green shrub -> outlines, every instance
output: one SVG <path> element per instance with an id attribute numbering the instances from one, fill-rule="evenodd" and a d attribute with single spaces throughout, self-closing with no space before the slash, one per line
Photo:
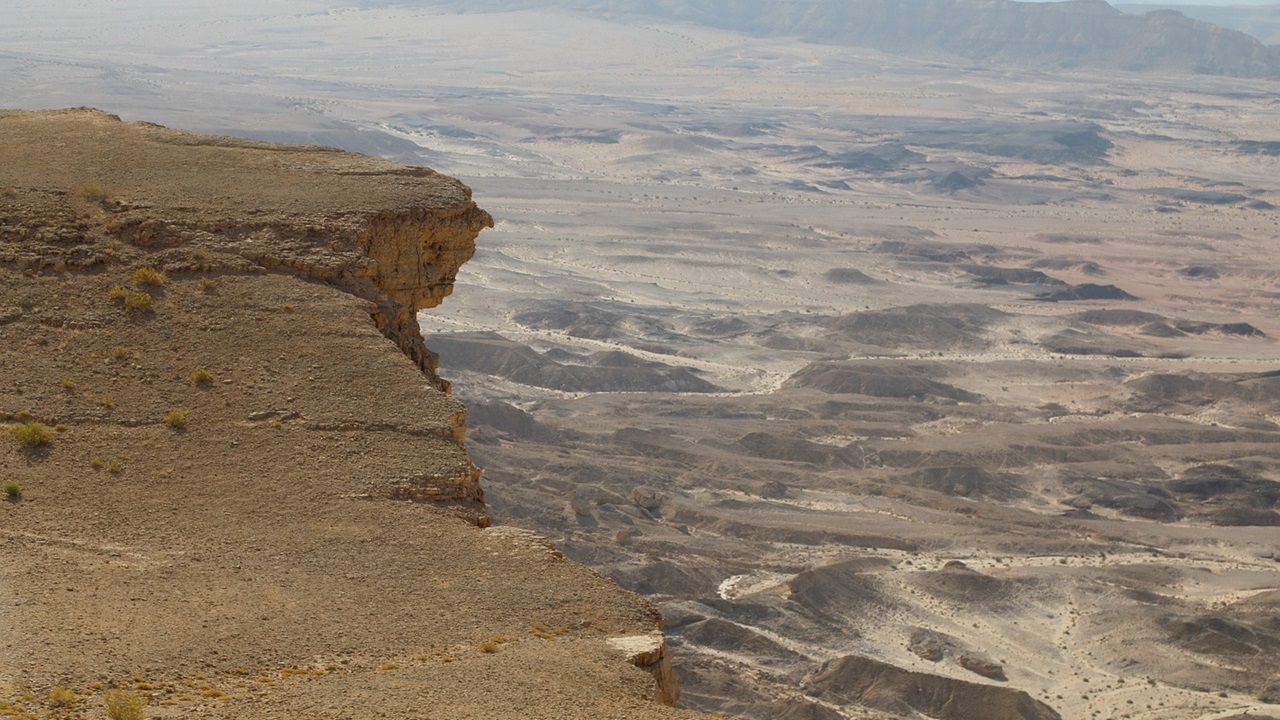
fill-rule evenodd
<path id="1" fill-rule="evenodd" d="M 164 285 L 167 279 L 163 272 L 149 266 L 136 268 L 133 275 L 133 280 L 136 285 L 143 286 L 151 286 L 158 287 Z"/>
<path id="2" fill-rule="evenodd" d="M 115 360 L 124 360 L 130 358 L 130 353 L 128 349 L 122 346 L 117 346 L 113 348 L 111 357 Z"/>
<path id="3" fill-rule="evenodd" d="M 166 413 L 163 417 L 164 423 L 170 427 L 176 430 L 185 428 L 187 424 L 187 419 L 188 411 L 183 411 L 176 410 Z"/>
<path id="4" fill-rule="evenodd" d="M 217 280 L 210 278 L 200 278 L 199 283 L 201 288 L 206 291 L 214 291 L 218 288 L 219 284 Z"/>
<path id="5" fill-rule="evenodd" d="M 143 720 L 144 716 L 143 709 L 145 704 L 143 699 L 134 693 L 121 690 L 111 690 L 106 693 L 104 701 L 107 717 L 111 720 Z"/>
<path id="6" fill-rule="evenodd" d="M 107 463 L 106 469 L 109 473 L 118 475 L 123 472 L 123 466 L 120 460 L 113 460 Z"/>
<path id="7" fill-rule="evenodd" d="M 22 486 L 16 481 L 11 480 L 5 482 L 3 485 L 3 492 L 7 497 L 14 498 L 19 497 L 22 492 Z"/>
<path id="8" fill-rule="evenodd" d="M 213 383 L 214 377 L 211 372 L 204 368 L 197 368 L 192 375 L 192 381 L 197 385 L 208 385 Z"/>
<path id="9" fill-rule="evenodd" d="M 24 446 L 32 448 L 47 445 L 52 441 L 52 430 L 42 423 L 34 420 L 15 424 L 10 426 L 10 432 L 17 441 Z"/>
<path id="10" fill-rule="evenodd" d="M 60 386 L 65 390 L 73 390 L 76 386 L 76 384 L 72 378 L 68 377 L 63 377 L 60 382 Z"/>
<path id="11" fill-rule="evenodd" d="M 99 399 L 98 404 L 104 408 L 111 409 L 115 407 L 114 401 L 109 394 L 105 394 Z"/>

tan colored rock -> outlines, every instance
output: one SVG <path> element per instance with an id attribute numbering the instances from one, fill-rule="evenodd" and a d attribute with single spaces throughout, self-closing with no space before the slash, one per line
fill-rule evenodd
<path id="1" fill-rule="evenodd" d="M 666 706 L 675 706 L 680 697 L 678 683 L 671 665 L 665 637 L 660 631 L 643 635 L 609 639 L 609 644 L 625 654 L 629 663 L 652 674 L 655 679 L 655 699 Z"/>
<path id="2" fill-rule="evenodd" d="M 971 654 L 961 654 L 956 661 L 967 670 L 983 677 L 1003 681 L 1007 679 L 1002 665 L 986 658 Z"/>

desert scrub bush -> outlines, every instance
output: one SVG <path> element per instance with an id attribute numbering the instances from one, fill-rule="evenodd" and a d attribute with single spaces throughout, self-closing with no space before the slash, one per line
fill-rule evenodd
<path id="1" fill-rule="evenodd" d="M 127 313 L 140 312 L 150 310 L 153 304 L 153 299 L 151 295 L 144 291 L 129 291 L 123 300 L 123 306 Z"/>
<path id="2" fill-rule="evenodd" d="M 75 692 L 64 687 L 59 686 L 51 689 L 48 694 L 50 702 L 54 707 L 61 708 L 69 708 L 73 706 L 77 698 Z"/>
<path id="3" fill-rule="evenodd" d="M 95 470 L 100 470 L 105 467 L 105 463 L 100 457 L 96 457 L 91 458 L 89 463 L 91 468 Z"/>
<path id="4" fill-rule="evenodd" d="M 32 420 L 11 425 L 9 429 L 12 436 L 21 444 L 26 447 L 33 448 L 47 445 L 51 442 L 53 435 L 51 429 L 42 423 Z"/>
<path id="5" fill-rule="evenodd" d="M 151 266 L 143 266 L 136 269 L 133 275 L 133 280 L 136 285 L 158 287 L 164 285 L 167 279 L 164 273 Z"/>
<path id="6" fill-rule="evenodd" d="M 184 429 L 187 424 L 187 419 L 188 411 L 182 410 L 176 410 L 166 413 L 163 417 L 164 423 L 170 427 L 176 430 Z"/>
<path id="7" fill-rule="evenodd" d="M 112 460 L 107 463 L 106 470 L 113 475 L 117 475 L 123 472 L 123 466 L 120 460 Z"/>
<path id="8" fill-rule="evenodd" d="M 213 383 L 214 377 L 211 372 L 204 368 L 197 368 L 192 375 L 192 380 L 195 385 L 209 385 Z"/>
<path id="9" fill-rule="evenodd" d="M 16 481 L 11 480 L 5 482 L 3 485 L 3 492 L 6 497 L 15 498 L 21 496 L 22 488 L 20 484 Z"/>
<path id="10" fill-rule="evenodd" d="M 68 377 L 63 377 L 60 381 L 60 386 L 65 390 L 74 390 L 76 386 L 75 382 L 72 378 Z"/>
<path id="11" fill-rule="evenodd" d="M 206 278 L 200 278 L 199 283 L 200 286 L 203 290 L 212 292 L 218 289 L 219 283 L 217 280 L 205 277 Z"/>
<path id="12" fill-rule="evenodd" d="M 144 720 L 144 701 L 141 697 L 134 693 L 122 690 L 111 690 L 104 695 L 104 704 L 107 716 L 111 720 Z"/>
<path id="13" fill-rule="evenodd" d="M 127 313 L 151 310 L 153 303 L 153 298 L 149 292 L 130 290 L 116 283 L 108 292 L 108 297 L 112 300 L 120 303 Z"/>
<path id="14" fill-rule="evenodd" d="M 78 195 L 86 200 L 93 202 L 100 202 L 106 200 L 111 197 L 111 192 L 96 182 L 88 182 L 80 185 L 77 191 Z"/>
<path id="15" fill-rule="evenodd" d="M 481 641 L 478 646 L 481 653 L 495 653 L 499 651 L 499 646 L 497 643 L 489 641 Z"/>
<path id="16" fill-rule="evenodd" d="M 99 406 L 107 409 L 111 409 L 115 407 L 114 401 L 109 394 L 104 394 L 98 401 Z"/>
<path id="17" fill-rule="evenodd" d="M 569 628 L 562 626 L 553 626 L 540 622 L 535 622 L 530 627 L 530 632 L 537 637 L 549 640 L 555 640 L 569 632 Z"/>
<path id="18" fill-rule="evenodd" d="M 111 358 L 118 361 L 121 361 L 129 358 L 131 354 L 129 350 L 122 346 L 116 346 L 112 349 Z"/>

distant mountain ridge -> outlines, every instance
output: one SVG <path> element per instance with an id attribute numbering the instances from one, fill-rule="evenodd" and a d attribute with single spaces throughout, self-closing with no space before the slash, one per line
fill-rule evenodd
<path id="1" fill-rule="evenodd" d="M 1174 10 L 1192 18 L 1251 35 L 1266 45 L 1273 46 L 1280 45 L 1280 4 L 1264 5 L 1193 5 L 1170 3 L 1147 4 L 1131 3 L 1117 3 L 1116 7 L 1125 12 L 1133 14 L 1142 14 L 1161 9 Z"/>
<path id="2" fill-rule="evenodd" d="M 474 0 L 465 6 L 470 10 L 554 8 L 613 18 L 642 17 L 688 22 L 763 36 L 793 36 L 816 43 L 872 48 L 898 54 L 960 58 L 981 62 L 1061 69 L 1078 67 L 1109 68 L 1138 72 L 1178 72 L 1262 78 L 1280 77 L 1280 48 L 1266 46 L 1250 35 L 1192 19 L 1172 10 L 1158 10 L 1141 15 L 1126 14 L 1101 0 L 1072 0 L 1046 3 L 1005 0 L 815 0 L 803 3 L 780 0 L 547 0 L 535 4 L 516 0 Z"/>

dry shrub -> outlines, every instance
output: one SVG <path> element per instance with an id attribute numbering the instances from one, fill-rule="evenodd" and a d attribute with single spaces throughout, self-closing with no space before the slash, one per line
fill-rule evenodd
<path id="1" fill-rule="evenodd" d="M 53 433 L 49 427 L 37 421 L 29 421 L 11 425 L 9 429 L 13 437 L 23 446 L 33 448 L 47 445 L 52 441 Z"/>
<path id="2" fill-rule="evenodd" d="M 144 720 L 144 714 L 143 710 L 145 703 L 141 697 L 134 693 L 121 690 L 111 690 L 104 695 L 104 703 L 107 716 L 110 720 Z"/>
<path id="3" fill-rule="evenodd" d="M 133 280 L 136 285 L 158 287 L 164 285 L 167 279 L 164 273 L 153 267 L 146 266 L 136 268 L 133 275 Z"/>

